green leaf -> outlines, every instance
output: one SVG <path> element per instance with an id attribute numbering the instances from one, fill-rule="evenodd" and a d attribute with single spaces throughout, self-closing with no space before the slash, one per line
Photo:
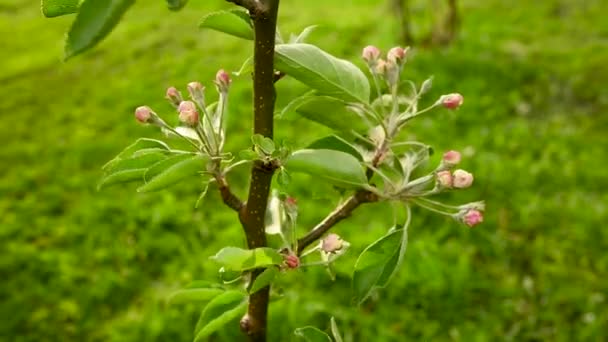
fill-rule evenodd
<path id="1" fill-rule="evenodd" d="M 246 149 L 248 150 L 243 150 L 239 151 L 239 158 L 243 160 L 256 160 L 260 158 L 260 157 L 258 153 L 250 149 Z"/>
<path id="2" fill-rule="evenodd" d="M 278 173 L 277 177 L 277 181 L 278 183 L 281 187 L 285 187 L 289 185 L 291 182 L 291 177 L 287 171 L 283 168 L 281 168 Z"/>
<path id="3" fill-rule="evenodd" d="M 279 112 L 275 112 L 275 116 L 279 119 L 285 118 L 288 113 L 294 112 L 302 105 L 308 101 L 312 97 L 314 97 L 314 90 L 311 90 L 293 99 Z"/>
<path id="4" fill-rule="evenodd" d="M 139 181 L 143 180 L 144 175 L 147 169 L 144 168 L 140 169 L 130 169 L 116 172 L 108 175 L 103 178 L 98 185 L 96 189 L 100 190 L 111 185 L 121 184 L 130 182 L 135 181 Z"/>
<path id="5" fill-rule="evenodd" d="M 335 135 L 331 135 L 317 140 L 310 144 L 307 148 L 310 149 L 325 149 L 339 151 L 347 153 L 355 157 L 358 161 L 363 161 L 363 158 L 360 153 L 352 144 L 340 137 Z"/>
<path id="6" fill-rule="evenodd" d="M 136 169 L 147 168 L 156 163 L 166 158 L 166 154 L 157 152 L 151 152 L 153 153 L 148 153 L 136 155 L 132 157 L 121 159 L 114 163 L 109 167 L 104 170 L 108 175 L 113 173 L 130 169 Z"/>
<path id="7" fill-rule="evenodd" d="M 347 188 L 357 188 L 367 184 L 367 180 L 364 169 L 357 159 L 350 154 L 334 150 L 320 149 L 305 149 L 294 152 L 286 161 L 284 165 L 288 171 L 306 173 L 313 176 L 323 178 L 337 185 Z"/>
<path id="8" fill-rule="evenodd" d="M 352 282 L 355 300 L 360 305 L 369 295 L 374 288 L 384 287 L 399 265 L 404 251 L 405 253 L 404 241 L 407 239 L 406 230 L 402 229 L 393 230 L 367 247 L 358 258 L 356 263 Z"/>
<path id="9" fill-rule="evenodd" d="M 244 39 L 253 40 L 253 31 L 250 19 L 247 13 L 242 11 L 219 11 L 217 12 L 212 12 L 204 17 L 199 25 L 200 28 L 207 28 L 226 33 Z"/>
<path id="10" fill-rule="evenodd" d="M 154 164 L 150 166 L 144 176 L 144 181 L 147 182 L 151 181 L 152 179 L 172 166 L 182 161 L 192 158 L 192 155 L 186 154 L 177 154 L 179 155 L 174 155 L 162 160 L 161 160 Z"/>
<path id="11" fill-rule="evenodd" d="M 108 34 L 109 34 L 129 7 L 136 1 L 134 0 L 107 0 L 103 1 L 97 0 L 84 0 L 80 7 L 78 14 L 68 33 L 65 51 L 65 58 L 67 59 L 80 53 L 94 46 L 98 43 Z"/>
<path id="12" fill-rule="evenodd" d="M 275 145 L 272 139 L 269 138 L 259 134 L 256 134 L 252 136 L 252 141 L 254 145 L 258 147 L 267 155 L 271 155 L 275 150 Z"/>
<path id="13" fill-rule="evenodd" d="M 176 11 L 180 10 L 181 9 L 187 4 L 188 0 L 166 0 L 167 4 L 169 10 Z"/>
<path id="14" fill-rule="evenodd" d="M 226 291 L 209 302 L 202 312 L 195 329 L 195 337 L 194 342 L 201 341 L 208 337 L 228 323 L 244 314 L 246 311 L 247 303 L 245 293 L 238 291 Z"/>
<path id="15" fill-rule="evenodd" d="M 272 282 L 280 272 L 277 267 L 267 267 L 262 273 L 257 276 L 248 292 L 252 294 L 271 284 Z"/>
<path id="16" fill-rule="evenodd" d="M 335 130 L 349 133 L 352 131 L 362 132 L 366 131 L 372 126 L 364 116 L 355 112 L 353 107 L 349 107 L 345 102 L 330 97 L 320 96 L 314 96 L 308 98 L 299 105 L 296 111 L 299 115 Z"/>
<path id="17" fill-rule="evenodd" d="M 163 142 L 158 140 L 145 138 L 140 138 L 120 152 L 116 157 L 111 160 L 102 167 L 103 170 L 106 170 L 110 168 L 116 163 L 123 159 L 131 157 L 139 150 L 146 150 L 155 148 L 159 149 L 163 149 L 169 152 L 170 148 Z"/>
<path id="18" fill-rule="evenodd" d="M 340 332 L 337 325 L 334 317 L 331 317 L 330 324 L 331 322 L 331 331 L 335 342 L 343 342 L 343 340 Z"/>
<path id="19" fill-rule="evenodd" d="M 315 327 L 311 326 L 307 326 L 305 327 L 299 328 L 294 331 L 295 335 L 302 338 L 308 342 L 332 342 L 332 341 L 329 335 Z"/>
<path id="20" fill-rule="evenodd" d="M 253 70 L 253 56 L 249 56 L 243 63 L 238 71 L 232 73 L 236 76 L 239 77 L 245 74 L 251 74 Z"/>
<path id="21" fill-rule="evenodd" d="M 198 174 L 201 172 L 206 170 L 206 164 L 208 160 L 208 156 L 196 155 L 180 161 L 163 170 L 152 178 L 145 184 L 137 189 L 138 192 L 146 192 L 159 190 L 175 184 L 187 178 Z"/>
<path id="22" fill-rule="evenodd" d="M 80 4 L 80 0 L 42 0 L 42 11 L 44 15 L 49 18 L 56 17 L 77 12 Z"/>
<path id="23" fill-rule="evenodd" d="M 244 249 L 235 247 L 225 247 L 211 258 L 229 270 L 240 271 L 282 264 L 283 260 L 283 256 L 275 250 L 271 248 Z"/>
<path id="24" fill-rule="evenodd" d="M 303 43 L 308 37 L 318 26 L 319 25 L 313 25 L 306 27 L 296 38 L 293 43 Z"/>
<path id="25" fill-rule="evenodd" d="M 225 292 L 222 288 L 189 288 L 187 289 L 182 289 L 175 292 L 169 297 L 169 303 L 174 304 L 178 304 L 196 302 L 205 302 L 210 300 Z"/>
<path id="26" fill-rule="evenodd" d="M 316 90 L 322 95 L 327 95 L 347 101 L 369 103 L 370 87 L 367 78 L 361 70 L 350 62 L 333 56 L 313 45 L 307 44 L 278 44 L 275 49 L 275 68 Z"/>

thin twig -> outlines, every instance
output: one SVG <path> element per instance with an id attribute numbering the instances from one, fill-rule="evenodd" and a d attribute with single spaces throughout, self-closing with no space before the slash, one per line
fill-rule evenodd
<path id="1" fill-rule="evenodd" d="M 366 190 L 360 190 L 353 195 L 345 202 L 339 206 L 322 221 L 302 238 L 298 239 L 297 246 L 297 255 L 301 254 L 309 245 L 317 240 L 327 232 L 333 226 L 344 219 L 350 216 L 353 211 L 360 205 L 364 203 L 374 202 L 379 200 L 379 197 L 375 194 Z"/>
<path id="2" fill-rule="evenodd" d="M 244 203 L 232 192 L 227 181 L 225 177 L 221 175 L 216 175 L 215 178 L 217 182 L 221 197 L 224 203 L 229 207 L 239 213 L 242 209 L 244 207 Z"/>

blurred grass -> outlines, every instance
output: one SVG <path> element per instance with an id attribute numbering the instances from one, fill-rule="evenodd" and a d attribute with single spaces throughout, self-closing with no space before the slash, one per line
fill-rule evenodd
<path id="1" fill-rule="evenodd" d="M 416 209 L 405 264 L 390 286 L 358 309 L 350 305 L 349 276 L 357 254 L 392 224 L 391 211 L 380 204 L 366 207 L 335 229 L 353 244 L 352 252 L 339 264 L 337 282 L 331 282 L 323 270 L 307 269 L 287 275 L 285 297 L 273 304 L 271 312 L 272 341 L 290 341 L 293 328 L 310 324 L 326 328 L 333 314 L 350 341 L 454 340 L 459 341 L 599 341 L 607 339 L 608 235 L 603 224 L 608 217 L 607 135 L 608 23 L 604 18 L 608 5 L 600 0 L 572 1 L 549 0 L 517 4 L 495 0 L 483 1 L 462 0 L 463 26 L 460 37 L 449 49 L 417 49 L 404 74 L 418 83 L 434 74 L 434 88 L 427 101 L 454 90 L 465 94 L 465 106 L 455 114 L 438 111 L 415 122 L 405 135 L 432 144 L 437 152 L 455 148 L 466 152 L 463 167 L 476 173 L 474 189 L 445 198 L 457 202 L 485 198 L 489 208 L 483 225 L 469 230 L 450 221 Z M 217 279 L 216 266 L 207 259 L 227 242 L 244 242 L 234 215 L 221 205 L 213 192 L 198 211 L 193 209 L 198 189 L 186 186 L 157 194 L 136 194 L 131 186 L 95 192 L 101 165 L 138 136 L 159 137 L 156 131 L 134 124 L 132 109 L 143 103 L 170 114 L 163 98 L 165 87 L 199 79 L 208 85 L 219 67 L 235 71 L 250 53 L 251 43 L 196 29 L 197 21 L 206 13 L 227 4 L 191 2 L 181 13 L 167 12 L 162 1 L 136 4 L 114 33 L 92 52 L 61 64 L 61 40 L 72 18 L 43 19 L 36 1 L 0 0 L 1 67 L 0 188 L 0 339 L 8 341 L 189 341 L 200 308 L 167 306 L 166 295 L 194 279 Z M 388 7 L 369 0 L 348 4 L 328 0 L 282 5 L 279 25 L 285 37 L 313 23 L 322 25 L 309 39 L 336 55 L 357 60 L 361 47 L 372 43 L 386 50 L 397 43 L 398 30 Z M 251 125 L 249 111 L 251 93 L 247 77 L 234 81 L 229 128 L 232 138 L 228 147 L 235 152 L 248 140 Z M 320 196 L 328 187 L 303 177 L 304 185 L 291 190 L 300 202 L 302 231 L 322 218 L 336 201 Z M 277 138 L 302 146 L 327 132 L 316 125 L 297 119 L 277 122 Z M 413 9 L 414 29 L 421 34 L 428 28 L 429 4 L 416 2 Z M 288 79 L 279 82 L 279 106 L 303 90 L 302 86 Z M 230 178 L 242 196 L 246 182 L 246 169 Z M 216 340 L 240 340 L 234 329 L 220 334 Z"/>

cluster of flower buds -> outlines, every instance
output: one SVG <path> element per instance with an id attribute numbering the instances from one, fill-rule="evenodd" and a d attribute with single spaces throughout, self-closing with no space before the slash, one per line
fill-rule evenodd
<path id="1" fill-rule="evenodd" d="M 362 58 L 367 64 L 370 70 L 374 76 L 379 76 L 385 79 L 390 88 L 392 88 L 398 84 L 400 75 L 402 68 L 406 61 L 407 52 L 409 48 L 395 47 L 391 48 L 387 54 L 386 59 L 387 60 L 380 58 L 381 52 L 377 47 L 371 45 L 364 48 L 362 52 Z"/>
<path id="2" fill-rule="evenodd" d="M 333 234 L 330 234 L 321 241 L 321 250 L 327 253 L 332 253 L 334 254 L 341 250 L 344 246 L 344 241 L 336 234 L 331 233 Z"/>
<path id="3" fill-rule="evenodd" d="M 457 151 L 452 150 L 445 153 L 444 154 L 440 165 L 436 174 L 436 182 L 439 187 L 443 189 L 449 189 L 453 188 L 462 189 L 470 187 L 472 185 L 474 178 L 472 174 L 462 169 L 458 169 L 452 172 L 451 169 L 460 163 L 461 159 L 461 154 Z"/>
<path id="4" fill-rule="evenodd" d="M 227 96 L 231 81 L 230 75 L 222 69 L 217 72 L 214 82 L 220 97 L 219 102 L 215 111 L 208 111 L 206 106 L 204 93 L 205 88 L 200 82 L 194 81 L 187 84 L 187 89 L 190 96 L 190 100 L 185 100 L 179 90 L 174 87 L 169 87 L 166 91 L 165 97 L 172 106 L 177 109 L 179 121 L 184 127 L 171 127 L 147 106 L 138 107 L 135 112 L 135 116 L 136 120 L 142 123 L 154 124 L 162 128 L 167 131 L 187 139 L 199 141 L 198 148 L 210 155 L 220 155 L 224 141 L 224 133 L 222 127 L 222 123 L 227 101 Z M 195 142 L 191 143 L 196 146 Z"/>

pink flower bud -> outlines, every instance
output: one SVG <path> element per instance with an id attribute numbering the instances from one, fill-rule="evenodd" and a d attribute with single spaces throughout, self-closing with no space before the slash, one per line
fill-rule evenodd
<path id="1" fill-rule="evenodd" d="M 229 75 L 225 70 L 221 69 L 216 74 L 215 82 L 218 88 L 218 91 L 224 93 L 228 91 L 231 81 L 231 79 Z"/>
<path id="2" fill-rule="evenodd" d="M 153 113 L 152 115 L 152 110 L 147 106 L 139 106 L 135 111 L 135 119 L 141 123 L 150 123 L 152 119 Z"/>
<path id="3" fill-rule="evenodd" d="M 380 51 L 377 47 L 370 45 L 364 48 L 362 52 L 362 57 L 365 62 L 369 65 L 374 65 L 380 56 Z"/>
<path id="4" fill-rule="evenodd" d="M 472 174 L 466 171 L 459 169 L 454 171 L 453 176 L 453 186 L 456 188 L 467 188 L 471 186 L 473 182 L 474 178 Z"/>
<path id="5" fill-rule="evenodd" d="M 342 249 L 343 245 L 343 240 L 336 234 L 331 233 L 333 234 L 329 234 L 326 238 L 322 240 L 321 245 L 321 249 L 326 252 L 329 253 L 334 253 L 339 250 Z"/>
<path id="6" fill-rule="evenodd" d="M 300 265 L 300 261 L 298 257 L 294 254 L 290 254 L 288 255 L 284 255 L 284 259 L 285 263 L 288 268 L 293 269 L 298 268 Z"/>
<path id="7" fill-rule="evenodd" d="M 191 98 L 195 101 L 200 101 L 204 100 L 204 86 L 199 82 L 194 81 L 189 83 L 188 82 L 187 88 Z"/>
<path id="8" fill-rule="evenodd" d="M 387 60 L 394 63 L 398 65 L 402 64 L 405 60 L 407 49 L 404 49 L 400 47 L 394 47 L 389 50 L 389 51 L 387 55 Z"/>
<path id="9" fill-rule="evenodd" d="M 176 107 L 178 106 L 183 99 L 181 93 L 174 87 L 169 87 L 166 92 L 166 98 L 170 103 Z"/>
<path id="10" fill-rule="evenodd" d="M 179 105 L 178 109 L 179 113 L 179 118 L 180 122 L 193 127 L 198 125 L 199 119 L 199 115 L 194 102 L 190 101 L 182 101 Z"/>
<path id="11" fill-rule="evenodd" d="M 373 72 L 378 75 L 383 75 L 386 73 L 387 67 L 387 62 L 382 59 L 378 59 L 373 69 Z"/>
<path id="12" fill-rule="evenodd" d="M 461 159 L 461 154 L 457 151 L 451 150 L 444 153 L 443 158 L 442 160 L 444 165 L 449 166 L 454 166 L 460 163 Z"/>
<path id="13" fill-rule="evenodd" d="M 472 227 L 482 222 L 483 222 L 483 213 L 477 210 L 469 210 L 462 216 L 462 220 L 467 226 Z"/>
<path id="14" fill-rule="evenodd" d="M 444 170 L 445 171 L 441 171 L 436 174 L 436 180 L 438 185 L 443 188 L 448 188 L 446 189 L 452 188 L 453 184 L 453 179 L 452 175 L 450 171 Z"/>
<path id="15" fill-rule="evenodd" d="M 453 93 L 451 94 L 441 96 L 439 101 L 440 101 L 443 106 L 448 109 L 456 109 L 462 105 L 463 103 L 463 96 L 457 93 Z"/>

